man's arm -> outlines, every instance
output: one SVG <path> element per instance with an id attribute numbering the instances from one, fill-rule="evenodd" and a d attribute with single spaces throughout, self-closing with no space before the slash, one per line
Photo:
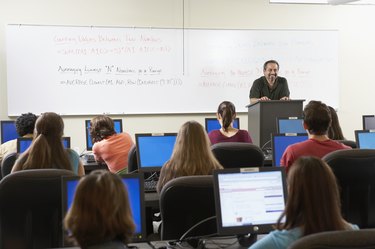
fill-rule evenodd
<path id="1" fill-rule="evenodd" d="M 264 96 L 260 98 L 250 98 L 250 104 L 253 104 L 259 101 L 264 101 L 271 100 L 266 96 Z"/>

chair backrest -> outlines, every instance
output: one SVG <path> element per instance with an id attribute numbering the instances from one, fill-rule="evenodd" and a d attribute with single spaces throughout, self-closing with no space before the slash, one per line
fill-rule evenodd
<path id="1" fill-rule="evenodd" d="M 5 156 L 1 164 L 1 171 L 2 177 L 4 177 L 9 174 L 10 174 L 13 167 L 18 157 L 18 153 L 14 152 L 12 153 L 10 153 Z"/>
<path id="2" fill-rule="evenodd" d="M 128 173 L 135 172 L 138 170 L 138 166 L 137 155 L 136 145 L 133 145 L 129 151 L 128 154 Z"/>
<path id="3" fill-rule="evenodd" d="M 301 238 L 292 244 L 288 249 L 335 249 L 333 248 L 340 249 L 344 248 L 347 249 L 366 249 L 375 248 L 375 229 L 362 229 L 364 230 L 341 231 L 334 231 L 318 233 L 306 236 Z"/>
<path id="4" fill-rule="evenodd" d="M 351 149 L 347 150 L 340 150 L 327 154 L 323 159 L 332 169 L 338 181 L 341 191 L 341 206 L 343 215 L 346 220 L 357 225 L 362 228 L 375 228 L 375 149 Z"/>
<path id="5" fill-rule="evenodd" d="M 253 144 L 248 143 L 232 142 L 225 142 L 221 143 L 218 143 L 211 146 L 211 150 L 217 159 L 224 168 L 252 167 L 258 167 L 263 166 L 264 162 L 264 154 L 261 149 L 257 146 Z"/>
<path id="6" fill-rule="evenodd" d="M 184 177 L 179 177 L 168 182 L 163 188 L 160 195 L 160 210 L 162 219 L 161 240 L 178 239 L 186 232 L 195 225 L 208 218 L 209 219 L 195 228 L 186 237 L 199 236 L 216 233 L 217 233 L 215 204 L 213 186 L 213 176 L 186 176 Z"/>
<path id="7" fill-rule="evenodd" d="M 24 249 L 62 247 L 62 213 L 61 190 L 61 176 L 66 175 L 74 175 L 73 171 L 54 169 L 38 169 L 34 170 L 26 170 L 15 172 L 4 177 L 0 183 L 0 248 Z"/>
<path id="8" fill-rule="evenodd" d="M 357 145 L 355 141 L 349 140 L 336 140 L 336 141 L 348 146 L 349 146 L 354 149 L 357 148 Z"/>

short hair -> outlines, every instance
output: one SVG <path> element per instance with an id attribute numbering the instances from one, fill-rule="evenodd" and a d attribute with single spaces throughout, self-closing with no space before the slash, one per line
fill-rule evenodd
<path id="1" fill-rule="evenodd" d="M 114 134 L 116 134 L 116 132 L 114 128 L 114 124 L 113 120 L 109 117 L 105 115 L 100 115 L 95 117 L 91 120 L 90 129 L 90 133 L 92 140 L 93 143 L 100 141 Z"/>
<path id="2" fill-rule="evenodd" d="M 24 136 L 28 134 L 33 134 L 35 126 L 35 123 L 38 117 L 34 114 L 29 112 L 29 113 L 22 114 L 22 115 L 18 117 L 15 121 L 16 130 L 19 136 Z"/>
<path id="3" fill-rule="evenodd" d="M 82 177 L 77 186 L 72 204 L 64 219 L 64 227 L 71 233 L 71 237 L 83 248 L 101 243 L 110 240 L 117 239 L 125 243 L 129 242 L 135 230 L 135 226 L 132 217 L 131 209 L 129 204 L 128 193 L 120 177 L 106 170 L 96 170 L 87 175 Z"/>
<path id="4" fill-rule="evenodd" d="M 327 231 L 342 230 L 347 229 L 348 225 L 342 217 L 341 213 L 340 198 L 339 190 L 336 178 L 333 172 L 327 163 L 316 157 L 301 157 L 294 162 L 288 175 L 288 195 L 285 210 L 278 220 L 276 228 L 289 230 L 298 227 L 302 228 L 302 232 L 303 236 L 315 233 Z M 284 224 L 280 221 L 285 217 Z"/>
<path id="5" fill-rule="evenodd" d="M 305 107 L 303 111 L 303 116 L 304 122 L 306 125 L 310 134 L 317 135 L 326 135 L 331 124 L 331 114 L 327 105 L 323 103 L 320 101 L 310 101 Z"/>
<path id="6" fill-rule="evenodd" d="M 236 116 L 236 111 L 235 107 L 233 103 L 229 101 L 223 101 L 219 106 L 217 112 L 221 116 L 222 120 L 223 129 L 228 132 L 228 128 L 233 121 L 233 120 Z"/>
<path id="7" fill-rule="evenodd" d="M 263 71 L 265 71 L 267 66 L 267 65 L 272 63 L 277 64 L 277 66 L 279 71 L 280 66 L 279 68 L 279 63 L 275 60 L 269 60 L 265 62 L 263 66 Z"/>

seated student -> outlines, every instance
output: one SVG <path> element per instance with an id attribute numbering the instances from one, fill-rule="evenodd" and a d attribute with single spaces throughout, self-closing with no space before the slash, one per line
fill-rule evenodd
<path id="1" fill-rule="evenodd" d="M 329 128 L 328 133 L 328 137 L 333 140 L 345 140 L 345 138 L 343 135 L 343 134 L 339 121 L 337 114 L 334 108 L 330 106 L 327 107 L 329 108 L 332 120 L 332 122 Z"/>
<path id="2" fill-rule="evenodd" d="M 340 203 L 340 196 L 338 187 L 335 176 L 330 167 L 320 159 L 315 157 L 300 157 L 291 169 L 287 179 L 288 185 L 288 193 L 285 210 L 279 218 L 277 222 L 276 230 L 270 233 L 251 246 L 250 249 L 283 249 L 287 248 L 295 241 L 304 236 L 316 233 L 328 231 L 347 230 L 359 230 L 358 226 L 350 224 L 344 220 L 341 214 Z"/>
<path id="3" fill-rule="evenodd" d="M 286 172 L 288 172 L 290 167 L 296 159 L 302 156 L 315 156 L 321 158 L 327 154 L 334 151 L 342 149 L 350 149 L 352 148 L 341 143 L 331 140 L 327 135 L 329 127 L 331 123 L 331 115 L 329 110 L 327 106 L 323 103 L 319 101 L 310 101 L 305 107 L 303 111 L 304 122 L 303 124 L 305 129 L 308 133 L 309 139 L 305 141 L 290 145 L 286 149 L 281 159 L 280 165 L 286 167 Z"/>
<path id="4" fill-rule="evenodd" d="M 63 120 L 58 114 L 51 112 L 45 112 L 36 121 L 33 141 L 29 148 L 23 153 L 20 156 L 13 167 L 12 172 L 29 169 L 38 169 L 51 168 L 72 170 L 75 173 L 79 175 L 84 175 L 84 169 L 82 164 L 79 159 L 79 155 L 74 150 L 68 149 L 64 149 L 62 141 L 64 126 Z"/>
<path id="5" fill-rule="evenodd" d="M 161 170 L 159 180 L 157 186 L 157 190 L 159 193 L 165 184 L 172 179 L 183 176 L 198 175 L 210 175 L 214 169 L 222 169 L 222 167 L 211 151 L 209 140 L 203 126 L 195 121 L 189 121 L 183 124 L 178 133 L 171 158 L 164 164 Z"/>
<path id="6" fill-rule="evenodd" d="M 127 173 L 128 167 L 128 155 L 129 151 L 134 144 L 131 137 L 128 133 L 121 133 L 117 134 L 114 128 L 114 124 L 113 120 L 109 116 L 101 115 L 96 117 L 91 120 L 90 132 L 93 143 L 93 153 L 95 157 L 96 161 L 105 162 L 111 172 L 116 173 Z"/>
<path id="7" fill-rule="evenodd" d="M 37 121 L 37 116 L 31 113 L 27 113 L 20 116 L 15 120 L 15 124 L 17 133 L 20 137 L 32 137 L 35 125 L 36 119 Z M 0 145 L 0 166 L 4 157 L 8 154 L 17 152 L 17 139 L 13 139 L 13 140 L 8 141 Z"/>
<path id="8" fill-rule="evenodd" d="M 221 130 L 215 130 L 211 131 L 208 135 L 212 145 L 221 142 L 241 142 L 252 143 L 252 140 L 249 134 L 246 130 L 240 130 L 232 127 L 232 122 L 236 117 L 236 113 L 234 104 L 228 101 L 224 101 L 219 105 L 216 116 L 221 126 Z"/>
<path id="9" fill-rule="evenodd" d="M 130 239 L 135 229 L 135 225 L 133 221 L 127 191 L 119 176 L 105 170 L 96 170 L 85 176 L 78 183 L 72 204 L 64 219 L 64 226 L 70 235 L 71 239 L 75 240 L 81 248 L 90 249 L 127 249 L 126 244 Z"/>

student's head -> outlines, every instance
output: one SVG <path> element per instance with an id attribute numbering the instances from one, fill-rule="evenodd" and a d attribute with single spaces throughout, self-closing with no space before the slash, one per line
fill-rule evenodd
<path id="1" fill-rule="evenodd" d="M 113 120 L 109 117 L 104 115 L 94 117 L 91 121 L 90 128 L 90 134 L 92 139 L 94 143 L 102 140 L 114 134 L 116 134 L 116 132 L 114 128 L 114 124 Z"/>
<path id="2" fill-rule="evenodd" d="M 328 107 L 330 111 L 332 121 L 330 126 L 328 130 L 328 136 L 330 139 L 337 140 L 343 140 L 345 139 L 343 135 L 343 134 L 339 121 L 337 114 L 334 108 L 330 106 L 328 106 Z"/>
<path id="3" fill-rule="evenodd" d="M 33 134 L 35 126 L 35 123 L 37 119 L 37 116 L 31 113 L 25 113 L 27 114 L 23 114 L 16 119 L 15 122 L 16 130 L 19 136 L 24 136 L 28 134 Z"/>
<path id="4" fill-rule="evenodd" d="M 223 101 L 219 106 L 217 111 L 217 115 L 220 122 L 221 120 L 221 124 L 224 130 L 224 131 L 228 131 L 228 129 L 231 125 L 233 121 L 236 117 L 236 112 L 235 107 L 233 103 L 229 101 Z"/>
<path id="5" fill-rule="evenodd" d="M 328 165 L 320 159 L 315 157 L 299 157 L 292 166 L 288 175 L 288 192 L 287 203 L 283 214 L 278 221 L 278 229 L 290 229 L 300 227 L 303 229 L 303 235 L 326 231 L 345 229 L 346 224 L 341 215 L 340 202 L 340 197 L 337 182 L 334 174 Z M 281 218 L 285 216 L 286 220 L 284 224 L 280 224 Z"/>
<path id="6" fill-rule="evenodd" d="M 120 177 L 117 175 L 105 170 L 97 170 L 88 175 L 84 176 L 78 183 L 72 204 L 64 219 L 64 225 L 66 230 L 68 230 L 72 237 L 83 248 L 100 243 L 116 239 L 125 243 L 129 241 L 135 229 L 128 198 L 128 194 Z"/>
<path id="7" fill-rule="evenodd" d="M 49 140 L 56 140 L 60 142 L 61 144 L 61 139 L 63 135 L 64 129 L 64 124 L 63 120 L 60 115 L 57 114 L 52 112 L 46 112 L 41 115 L 37 120 L 35 125 L 35 129 L 34 136 L 37 137 L 41 135 L 45 136 Z"/>
<path id="8" fill-rule="evenodd" d="M 309 133 L 309 134 L 316 135 L 326 135 L 328 131 L 328 129 L 331 124 L 331 114 L 328 107 L 323 103 L 320 101 L 310 101 L 305 107 L 303 111 L 304 125 L 306 130 L 307 129 Z"/>

